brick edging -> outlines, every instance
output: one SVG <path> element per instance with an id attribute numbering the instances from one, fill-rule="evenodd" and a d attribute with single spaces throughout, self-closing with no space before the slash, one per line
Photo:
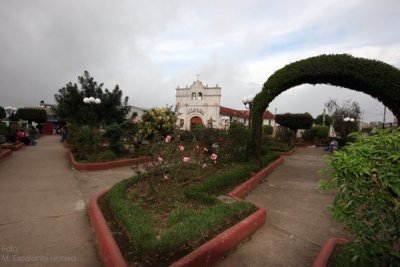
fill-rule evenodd
<path id="1" fill-rule="evenodd" d="M 121 267 L 126 267 L 127 265 L 117 244 L 113 237 L 111 232 L 107 225 L 106 221 L 98 205 L 98 201 L 100 197 L 104 196 L 109 190 L 105 190 L 96 194 L 91 198 L 90 202 L 89 211 L 89 215 L 93 228 L 99 249 L 99 253 L 103 261 L 104 265 L 112 267 L 116 266 Z"/>
<path id="2" fill-rule="evenodd" d="M 17 151 L 25 147 L 26 146 L 22 143 L 17 143 L 19 144 L 2 145 L 1 148 L 2 149 L 9 149 L 13 151 Z"/>
<path id="3" fill-rule="evenodd" d="M 99 163 L 78 163 L 71 152 L 69 152 L 69 157 L 72 167 L 76 169 L 77 170 L 83 170 L 90 171 L 103 170 L 126 166 L 148 162 L 152 160 L 152 159 L 153 158 L 144 156 L 145 157 L 140 157 L 128 159 L 124 159 L 105 162 Z"/>
<path id="4" fill-rule="evenodd" d="M 10 156 L 11 156 L 12 152 L 12 150 L 10 149 L 6 149 L 0 148 L 0 160 L 2 160 Z"/>
<path id="5" fill-rule="evenodd" d="M 214 263 L 220 259 L 221 257 L 234 248 L 246 237 L 250 235 L 263 225 L 266 220 L 266 211 L 264 208 L 257 206 L 258 210 L 233 226 L 224 231 L 198 248 L 172 264 L 173 267 L 184 266 L 202 266 Z M 101 258 L 102 258 L 105 266 L 118 266 L 125 267 L 127 265 L 118 246 L 112 236 L 112 234 L 98 205 L 98 199 L 108 191 L 108 189 L 93 196 L 90 201 L 90 208 L 89 212 L 90 218 L 98 244 Z M 240 185 L 228 195 L 236 199 L 241 200 L 268 174 L 283 163 L 284 159 L 280 157 L 259 172 L 255 174 L 247 181 Z"/>
<path id="6" fill-rule="evenodd" d="M 317 257 L 312 266 L 313 267 L 326 267 L 327 264 L 330 256 L 333 250 L 336 245 L 342 245 L 346 244 L 351 241 L 344 238 L 333 237 L 333 238 L 328 239 L 322 247 Z"/>

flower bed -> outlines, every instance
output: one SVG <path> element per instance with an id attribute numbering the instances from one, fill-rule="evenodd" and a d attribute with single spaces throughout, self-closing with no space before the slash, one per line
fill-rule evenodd
<path id="1" fill-rule="evenodd" d="M 9 149 L 13 151 L 17 151 L 25 147 L 26 146 L 22 143 L 18 143 L 14 144 L 15 143 L 11 144 L 4 144 L 0 147 L 3 149 Z"/>
<path id="2" fill-rule="evenodd" d="M 187 255 L 174 263 L 173 266 L 202 266 L 211 264 L 237 245 L 243 238 L 249 235 L 261 226 L 265 222 L 266 214 L 265 210 L 258 207 L 257 211 L 232 227 L 225 231 Z M 104 218 L 98 206 L 98 199 L 106 193 L 103 192 L 92 198 L 90 206 L 90 217 L 98 240 L 100 253 L 106 266 L 126 266 L 125 261 L 108 228 Z M 252 182 L 252 186 L 247 185 L 235 190 L 228 195 L 234 196 L 245 196 L 249 190 L 259 182 L 261 176 L 265 175 L 282 163 L 283 159 L 279 159 L 261 171 L 253 176 L 250 180 L 257 180 Z M 204 189 L 204 187 L 197 190 Z"/>

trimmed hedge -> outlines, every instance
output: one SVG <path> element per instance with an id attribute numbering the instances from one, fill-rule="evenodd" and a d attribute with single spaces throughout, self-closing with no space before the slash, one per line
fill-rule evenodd
<path id="1" fill-rule="evenodd" d="M 357 58 L 346 54 L 340 54 L 338 55 L 322 55 L 298 61 L 287 65 L 270 76 L 264 84 L 261 92 L 254 98 L 252 113 L 252 145 L 255 149 L 260 140 L 262 131 L 262 114 L 274 98 L 286 90 L 305 83 L 314 84 L 330 84 L 335 86 L 344 87 L 365 93 L 377 99 L 390 109 L 400 122 L 400 70 L 388 64 L 379 61 L 361 58 Z"/>
<path id="2" fill-rule="evenodd" d="M 325 189 L 334 188 L 338 193 L 331 207 L 333 218 L 346 224 L 353 236 L 353 241 L 344 247 L 339 255 L 339 262 L 336 266 L 400 266 L 400 175 L 400 128 L 393 131 L 379 131 L 375 136 L 358 135 L 358 141 L 350 144 L 332 155 L 329 162 L 333 170 L 331 180 L 320 182 L 320 188 Z"/>

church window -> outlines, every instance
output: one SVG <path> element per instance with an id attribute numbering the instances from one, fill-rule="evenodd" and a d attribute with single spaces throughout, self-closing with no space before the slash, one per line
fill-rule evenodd
<path id="1" fill-rule="evenodd" d="M 191 99 L 194 100 L 196 100 L 196 94 L 194 91 L 191 95 Z"/>
<path id="2" fill-rule="evenodd" d="M 202 93 L 200 91 L 198 94 L 198 99 L 201 100 L 202 100 Z"/>

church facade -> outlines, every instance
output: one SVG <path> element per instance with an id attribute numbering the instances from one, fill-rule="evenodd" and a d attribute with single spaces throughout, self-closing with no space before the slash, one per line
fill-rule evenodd
<path id="1" fill-rule="evenodd" d="M 217 85 L 214 87 L 204 86 L 201 81 L 197 80 L 189 87 L 182 88 L 176 87 L 176 105 L 178 108 L 178 125 L 181 129 L 190 130 L 197 124 L 202 124 L 218 128 L 220 107 L 221 93 L 221 88 Z"/>
<path id="2" fill-rule="evenodd" d="M 178 109 L 178 119 L 177 123 L 179 128 L 185 130 L 191 130 L 196 124 L 202 124 L 208 127 L 227 129 L 232 121 L 238 121 L 248 125 L 250 115 L 249 110 L 237 110 L 220 106 L 221 96 L 221 88 L 217 85 L 212 87 L 205 85 L 197 79 L 192 85 L 181 88 L 178 86 L 176 89 L 176 105 Z M 271 112 L 265 111 L 263 117 L 264 124 L 270 125 L 274 125 L 275 117 Z"/>

